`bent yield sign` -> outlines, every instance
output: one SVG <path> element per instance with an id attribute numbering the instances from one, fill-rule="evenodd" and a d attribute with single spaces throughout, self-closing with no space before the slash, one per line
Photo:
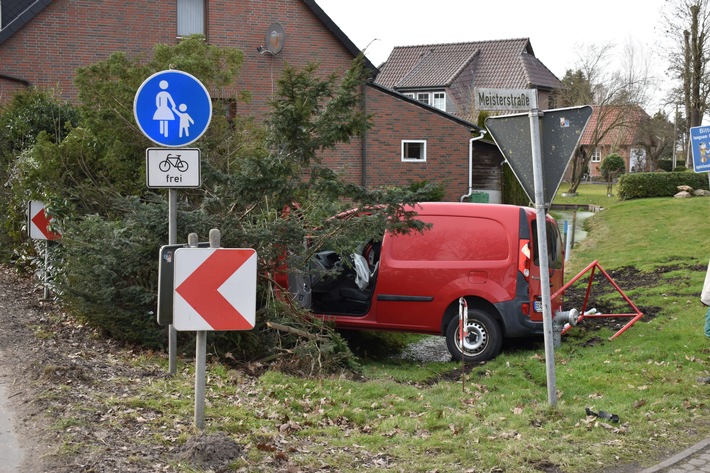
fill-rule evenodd
<path id="1" fill-rule="evenodd" d="M 173 325 L 176 330 L 185 331 L 208 331 L 249 330 L 254 327 L 256 307 L 256 279 L 257 257 L 256 251 L 251 249 L 195 248 L 182 248 L 175 252 L 173 312 Z"/>

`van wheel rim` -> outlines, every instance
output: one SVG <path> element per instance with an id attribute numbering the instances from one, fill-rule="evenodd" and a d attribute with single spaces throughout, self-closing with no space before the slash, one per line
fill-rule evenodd
<path id="1" fill-rule="evenodd" d="M 479 323 L 469 323 L 467 333 L 463 340 L 463 344 L 459 339 L 459 348 L 463 353 L 467 355 L 479 353 L 485 349 L 488 341 L 488 336 L 484 326 Z"/>

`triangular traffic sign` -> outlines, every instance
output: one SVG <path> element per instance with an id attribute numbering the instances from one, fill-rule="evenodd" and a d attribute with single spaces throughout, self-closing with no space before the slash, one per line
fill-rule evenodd
<path id="1" fill-rule="evenodd" d="M 540 130 L 542 169 L 544 188 L 543 195 L 545 204 L 551 203 L 560 185 L 568 164 L 580 140 L 592 112 L 592 107 L 588 106 L 575 107 L 540 111 Z M 493 138 L 531 202 L 535 202 L 535 192 L 533 170 L 530 117 L 528 113 L 489 117 L 485 123 Z"/>

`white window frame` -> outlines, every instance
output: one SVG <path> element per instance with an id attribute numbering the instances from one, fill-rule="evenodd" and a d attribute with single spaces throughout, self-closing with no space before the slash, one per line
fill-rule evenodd
<path id="1" fill-rule="evenodd" d="M 415 99 L 415 94 L 411 92 L 406 92 L 402 94 L 409 98 L 414 99 Z"/>
<path id="2" fill-rule="evenodd" d="M 446 92 L 441 91 L 439 92 L 432 92 L 432 99 L 431 104 L 433 107 L 446 112 Z"/>
<path id="3" fill-rule="evenodd" d="M 177 6 L 177 37 L 180 38 L 188 36 L 192 34 L 205 34 L 205 0 L 176 0 Z"/>
<path id="4" fill-rule="evenodd" d="M 401 162 L 426 162 L 427 150 L 427 140 L 401 140 Z M 420 152 L 420 158 L 415 158 L 407 157 L 407 152 L 410 144 L 414 144 L 421 145 Z"/>
<path id="5" fill-rule="evenodd" d="M 417 92 L 416 95 L 416 100 L 427 105 L 431 105 L 431 97 L 429 92 Z"/>
<path id="6" fill-rule="evenodd" d="M 601 149 L 598 147 L 596 147 L 593 152 L 591 158 L 591 162 L 597 162 L 595 163 L 601 162 Z"/>

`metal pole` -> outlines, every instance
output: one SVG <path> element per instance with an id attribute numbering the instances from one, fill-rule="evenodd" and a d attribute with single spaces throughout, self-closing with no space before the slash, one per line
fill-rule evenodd
<path id="1" fill-rule="evenodd" d="M 565 245 L 565 261 L 568 261 L 571 253 L 572 236 L 574 232 L 574 226 L 565 221 L 566 232 Z"/>
<path id="2" fill-rule="evenodd" d="M 205 393 L 206 391 L 206 343 L 207 331 L 196 331 L 196 352 L 195 375 L 195 389 L 194 412 L 194 423 L 196 428 L 203 430 L 204 426 Z M 198 235 L 192 232 L 188 237 L 188 246 L 195 249 L 198 245 Z"/>
<path id="3" fill-rule="evenodd" d="M 206 331 L 196 331 L 196 351 L 195 392 L 194 423 L 196 428 L 204 430 L 204 412 L 205 402 L 206 380 Z"/>
<path id="4" fill-rule="evenodd" d="M 43 294 L 43 301 L 50 301 L 49 294 L 48 278 L 49 266 L 49 240 L 45 240 L 45 251 L 44 272 L 43 277 L 44 281 Z"/>
<path id="5" fill-rule="evenodd" d="M 196 428 L 201 430 L 204 429 L 204 414 L 206 386 L 206 349 L 207 331 L 197 331 L 196 336 L 196 356 L 195 379 L 195 398 L 194 421 Z M 219 248 L 221 236 L 219 229 L 211 229 L 209 235 L 210 248 Z M 188 238 L 188 243 L 190 247 L 195 248 L 198 246 L 198 237 L 196 233 L 191 233 Z"/>
<path id="6" fill-rule="evenodd" d="M 538 254 L 540 265 L 540 280 L 542 303 L 545 354 L 548 392 L 548 403 L 552 406 L 556 406 L 556 380 L 554 362 L 554 345 L 551 308 L 548 250 L 547 246 L 546 213 L 544 198 L 544 184 L 541 151 L 540 120 L 540 113 L 537 102 L 537 96 L 535 95 L 533 107 L 529 113 L 530 123 L 533 170 L 535 193 L 535 206 L 537 217 Z"/>
<path id="7" fill-rule="evenodd" d="M 169 244 L 173 245 L 177 243 L 177 190 L 172 188 L 168 190 L 169 208 Z M 169 348 L 169 374 L 174 375 L 177 370 L 177 332 L 171 323 L 168 328 Z"/>

